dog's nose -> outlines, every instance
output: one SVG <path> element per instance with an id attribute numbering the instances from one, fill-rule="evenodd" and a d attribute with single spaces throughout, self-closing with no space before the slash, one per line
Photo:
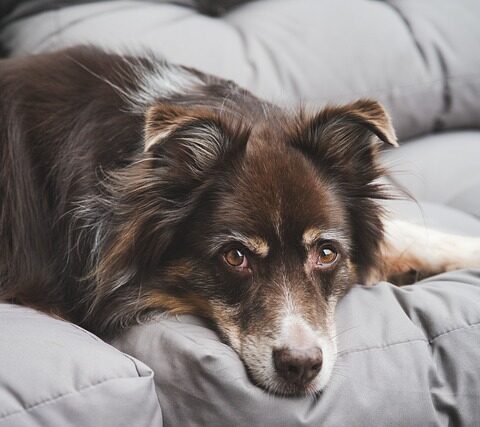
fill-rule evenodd
<path id="1" fill-rule="evenodd" d="M 287 381 L 299 385 L 304 385 L 312 381 L 317 376 L 321 369 L 323 360 L 323 355 L 322 350 L 318 347 L 314 347 L 307 349 L 298 350 L 293 348 L 285 347 L 273 350 L 273 357 L 275 369 L 279 375 Z"/>

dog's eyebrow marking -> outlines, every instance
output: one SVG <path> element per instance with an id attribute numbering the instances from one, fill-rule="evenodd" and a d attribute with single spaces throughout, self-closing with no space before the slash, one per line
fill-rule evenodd
<path id="1" fill-rule="evenodd" d="M 330 240 L 337 241 L 347 246 L 348 246 L 348 240 L 344 232 L 340 230 L 330 229 L 325 230 L 320 227 L 313 227 L 306 230 L 303 235 L 302 241 L 305 247 L 309 247 L 313 245 L 316 241 L 320 240 Z"/>
<path id="2" fill-rule="evenodd" d="M 221 235 L 217 236 L 213 245 L 212 250 L 215 252 L 221 249 L 221 247 L 225 245 L 226 242 L 233 241 L 239 242 L 252 252 L 259 256 L 263 258 L 267 256 L 269 252 L 269 247 L 268 243 L 264 238 L 257 236 L 248 236 L 242 233 L 238 232 L 231 232 Z"/>

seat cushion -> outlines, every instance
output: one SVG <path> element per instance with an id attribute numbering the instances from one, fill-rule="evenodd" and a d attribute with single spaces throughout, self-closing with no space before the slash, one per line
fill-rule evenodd
<path id="1" fill-rule="evenodd" d="M 0 426 L 39 426 L 62 427 L 70 425 L 81 426 L 162 426 L 162 414 L 154 389 L 152 371 L 141 362 L 120 352 L 93 335 L 70 323 L 56 319 L 28 308 L 7 304 L 0 304 Z"/>
<path id="2" fill-rule="evenodd" d="M 449 207 L 463 212 L 480 219 L 480 169 L 477 164 L 480 157 L 480 131 L 448 132 L 421 137 L 404 144 L 399 148 L 385 151 L 382 158 L 383 162 L 391 171 L 394 182 L 407 190 L 416 200 Z"/>
<path id="3" fill-rule="evenodd" d="M 357 286 L 340 302 L 337 312 L 337 330 L 339 357 L 330 382 L 320 397 L 285 398 L 269 395 L 251 383 L 240 360 L 231 348 L 221 343 L 215 333 L 198 319 L 190 316 L 167 317 L 133 328 L 113 343 L 119 348 L 143 360 L 154 369 L 157 393 L 163 409 L 165 425 L 186 425 L 339 426 L 344 425 L 367 426 L 373 425 L 412 426 L 440 425 L 475 426 L 480 419 L 480 368 L 480 271 L 462 271 L 436 276 L 416 285 L 401 288 L 385 283 L 369 288 Z"/>

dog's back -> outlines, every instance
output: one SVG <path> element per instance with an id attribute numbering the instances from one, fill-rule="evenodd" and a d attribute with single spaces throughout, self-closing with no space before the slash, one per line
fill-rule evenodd
<path id="1" fill-rule="evenodd" d="M 66 238 L 70 212 L 74 207 L 74 201 L 93 190 L 96 186 L 95 175 L 97 167 L 110 168 L 135 149 L 135 144 L 141 137 L 141 124 L 135 116 L 122 113 L 123 101 L 110 85 L 100 85 L 94 73 L 115 81 L 123 77 L 111 76 L 119 62 L 116 57 L 96 55 L 88 49 L 68 53 L 1 61 L 0 69 L 0 138 L 1 148 L 0 203 L 1 207 L 0 226 L 0 278 L 2 291 L 18 300 L 44 307 L 46 299 L 50 309 L 64 311 L 66 305 L 64 289 L 74 298 L 76 292 L 72 276 L 85 274 L 80 267 L 77 271 L 70 271 L 66 268 L 68 249 Z M 87 72 L 76 64 L 77 59 L 92 71 Z M 79 241 L 79 252 L 83 250 Z"/>

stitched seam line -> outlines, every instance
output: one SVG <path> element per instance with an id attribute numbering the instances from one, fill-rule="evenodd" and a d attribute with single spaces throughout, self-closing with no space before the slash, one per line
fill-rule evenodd
<path id="1" fill-rule="evenodd" d="M 480 322 L 476 322 L 467 326 L 458 327 L 438 334 L 429 339 L 412 339 L 400 341 L 383 345 L 363 348 L 343 351 L 338 353 L 338 356 L 343 356 L 348 354 L 360 352 L 380 349 L 384 349 L 395 346 L 403 344 L 415 343 L 422 342 L 430 345 L 438 338 L 456 331 L 465 330 L 477 327 L 480 327 Z"/>
<path id="2" fill-rule="evenodd" d="M 429 344 L 433 343 L 432 342 L 438 338 L 456 331 L 462 330 L 466 330 L 471 328 L 480 327 L 480 322 L 476 322 L 467 326 L 458 327 L 438 334 L 428 340 Z"/>
<path id="3" fill-rule="evenodd" d="M 46 405 L 54 402 L 66 397 L 68 397 L 74 394 L 81 393 L 95 387 L 103 384 L 109 381 L 121 379 L 125 379 L 136 378 L 134 377 L 112 377 L 103 379 L 95 383 L 84 386 L 72 391 L 48 398 L 42 401 L 38 402 L 34 404 L 24 406 L 22 409 L 16 410 L 12 412 L 0 415 L 0 421 L 2 421 L 9 417 L 38 408 L 38 407 Z"/>
<path id="4" fill-rule="evenodd" d="M 384 349 L 395 346 L 403 344 L 407 344 L 411 343 L 422 342 L 428 344 L 429 344 L 429 341 L 425 339 L 408 339 L 410 340 L 406 340 L 377 346 L 363 348 L 350 350 L 347 350 L 343 352 L 339 352 L 338 355 L 341 356 L 349 354 L 354 353 L 373 350 L 380 349 Z"/>

